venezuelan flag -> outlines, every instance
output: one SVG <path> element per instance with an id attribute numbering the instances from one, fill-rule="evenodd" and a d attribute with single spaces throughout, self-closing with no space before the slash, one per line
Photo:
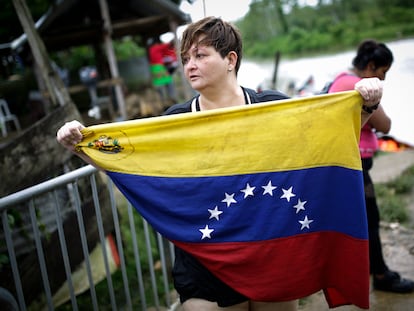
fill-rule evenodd
<path id="1" fill-rule="evenodd" d="M 287 100 L 213 110 L 92 126 L 84 130 L 84 140 L 77 146 L 103 168 L 136 209 L 154 228 L 181 248 L 194 255 L 220 279 L 251 299 L 259 301 L 284 301 L 304 297 L 323 289 L 330 308 L 350 303 L 363 308 L 369 308 L 369 277 L 367 229 L 359 148 L 361 97 L 355 90 L 312 97 Z"/>

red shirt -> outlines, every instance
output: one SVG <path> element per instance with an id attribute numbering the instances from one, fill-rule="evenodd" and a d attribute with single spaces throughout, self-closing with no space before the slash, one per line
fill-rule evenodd
<path id="1" fill-rule="evenodd" d="M 173 55 L 176 61 L 176 56 L 174 48 L 171 47 L 171 44 L 167 43 L 158 43 L 151 45 L 149 48 L 149 60 L 150 64 L 164 64 L 164 58 L 167 56 L 172 57 Z"/>

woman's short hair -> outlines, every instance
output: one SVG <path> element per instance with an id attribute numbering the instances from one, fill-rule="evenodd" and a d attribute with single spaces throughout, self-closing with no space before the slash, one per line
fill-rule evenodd
<path id="1" fill-rule="evenodd" d="M 189 50 L 194 43 L 214 47 L 223 58 L 228 55 L 229 52 L 233 51 L 237 53 L 238 57 L 235 68 L 236 75 L 239 69 L 242 57 L 242 41 L 240 32 L 237 27 L 230 23 L 224 21 L 220 18 L 214 17 L 206 17 L 193 23 L 189 24 L 183 33 L 181 41 L 181 58 L 184 59 Z M 201 36 L 203 36 L 203 40 L 198 41 Z"/>

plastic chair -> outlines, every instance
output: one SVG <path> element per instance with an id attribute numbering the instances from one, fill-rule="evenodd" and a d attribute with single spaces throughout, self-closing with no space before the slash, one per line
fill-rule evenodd
<path id="1" fill-rule="evenodd" d="M 0 125 L 3 137 L 7 137 L 7 122 L 12 121 L 14 124 L 17 131 L 21 130 L 20 124 L 18 119 L 15 114 L 11 114 L 7 103 L 4 99 L 0 99 Z"/>

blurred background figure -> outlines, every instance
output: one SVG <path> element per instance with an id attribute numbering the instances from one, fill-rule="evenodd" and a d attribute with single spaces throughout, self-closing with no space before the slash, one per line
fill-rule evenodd
<path id="1" fill-rule="evenodd" d="M 377 203 L 374 189 L 374 185 L 369 172 L 373 165 L 373 158 L 378 148 L 378 144 L 377 131 L 386 134 L 391 130 L 391 120 L 384 110 L 380 104 L 377 109 L 364 110 L 372 115 L 361 131 L 360 143 L 359 145 L 363 172 L 369 236 L 370 271 L 373 276 L 373 285 L 374 289 L 391 292 L 402 293 L 409 293 L 413 291 L 414 287 L 414 281 L 402 278 L 397 272 L 390 270 L 386 263 L 383 255 L 381 241 L 379 232 L 380 228 L 380 215 Z M 353 90 L 356 83 L 364 78 L 378 77 L 381 80 L 385 80 L 386 74 L 390 69 L 394 59 L 391 50 L 383 43 L 378 42 L 374 40 L 365 40 L 358 47 L 357 53 L 352 62 L 353 67 L 348 71 L 340 73 L 334 80 L 329 89 L 329 93 L 342 91 Z"/>
<path id="2" fill-rule="evenodd" d="M 167 107 L 177 102 L 175 87 L 172 74 L 173 74 L 178 65 L 174 45 L 171 43 L 162 43 L 159 38 L 159 37 L 148 39 L 148 54 L 150 66 L 150 70 L 152 77 L 152 84 L 156 89 L 160 96 L 164 106 Z"/>

